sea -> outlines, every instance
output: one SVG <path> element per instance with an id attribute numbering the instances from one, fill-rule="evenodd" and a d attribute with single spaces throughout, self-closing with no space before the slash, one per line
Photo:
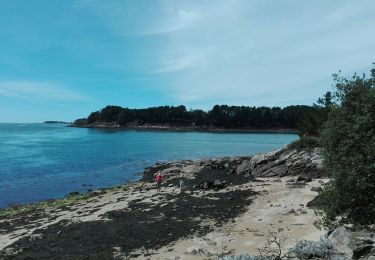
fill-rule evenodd
<path id="1" fill-rule="evenodd" d="M 69 127 L 64 124 L 0 124 L 0 208 L 17 205 L 36 202 L 48 199 L 61 198 L 74 191 L 85 192 L 100 188 L 114 186 L 139 179 L 144 168 L 157 162 L 190 159 L 213 158 L 228 156 L 249 156 L 283 147 L 289 143 L 298 139 L 298 135 L 289 133 L 262 133 L 214 132 L 148 131 L 93 129 Z"/>

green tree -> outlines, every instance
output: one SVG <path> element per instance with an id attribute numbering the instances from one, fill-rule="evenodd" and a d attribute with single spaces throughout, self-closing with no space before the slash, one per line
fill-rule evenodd
<path id="1" fill-rule="evenodd" d="M 87 123 L 90 124 L 94 123 L 99 120 L 100 116 L 100 112 L 98 111 L 91 113 L 87 119 Z"/>
<path id="2" fill-rule="evenodd" d="M 325 167 L 331 178 L 330 184 L 320 193 L 320 198 L 325 218 L 325 224 L 331 226 L 350 223 L 356 225 L 367 225 L 375 222 L 375 101 L 375 69 L 372 69 L 370 77 L 354 75 L 352 78 L 345 78 L 336 73 L 334 77 L 336 88 L 335 97 L 337 101 L 336 105 L 332 102 L 328 119 L 322 130 L 321 137 L 321 142 L 324 149 Z"/>

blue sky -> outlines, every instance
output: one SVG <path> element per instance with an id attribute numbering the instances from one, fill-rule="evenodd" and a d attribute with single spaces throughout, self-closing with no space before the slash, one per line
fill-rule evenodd
<path id="1" fill-rule="evenodd" d="M 347 1 L 253 0 L 171 1 L 127 1 L 77 0 L 73 1 L 45 0 L 0 0 L 0 111 L 0 122 L 40 122 L 46 120 L 63 120 L 70 121 L 82 117 L 109 104 L 135 108 L 163 105 L 185 105 L 189 108 L 210 109 L 214 104 L 284 106 L 294 104 L 311 104 L 326 91 L 332 88 L 332 74 L 341 70 L 347 75 L 356 72 L 367 72 L 375 60 L 375 0 Z"/>

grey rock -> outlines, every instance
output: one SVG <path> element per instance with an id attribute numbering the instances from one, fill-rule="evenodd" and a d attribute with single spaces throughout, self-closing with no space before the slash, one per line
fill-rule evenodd
<path id="1" fill-rule="evenodd" d="M 248 173 L 243 176 L 246 178 L 250 178 L 252 176 L 250 175 L 252 174 Z"/>
<path id="2" fill-rule="evenodd" d="M 315 178 L 323 176 L 323 170 L 321 166 L 323 158 L 319 149 L 313 151 L 303 152 L 305 151 L 298 152 L 295 150 L 291 150 L 285 149 L 283 150 L 276 150 L 270 153 L 266 153 L 257 155 L 253 157 L 250 161 L 250 171 L 254 177 L 296 176 L 301 176 L 307 180 L 304 181 L 309 181 L 312 177 Z M 239 170 L 243 170 L 240 167 Z"/>
<path id="3" fill-rule="evenodd" d="M 339 253 L 340 256 L 347 257 L 348 259 L 352 259 L 353 253 L 353 251 L 351 243 L 351 237 L 349 232 L 343 227 L 338 227 L 328 236 L 328 240 L 330 243 L 334 251 Z"/>
<path id="4" fill-rule="evenodd" d="M 313 187 L 312 186 L 311 191 L 318 192 L 319 192 L 323 189 L 320 187 Z"/>
<path id="5" fill-rule="evenodd" d="M 236 171 L 237 175 L 241 175 L 245 173 L 248 173 L 250 171 L 251 165 L 250 160 L 245 160 L 237 167 Z"/>

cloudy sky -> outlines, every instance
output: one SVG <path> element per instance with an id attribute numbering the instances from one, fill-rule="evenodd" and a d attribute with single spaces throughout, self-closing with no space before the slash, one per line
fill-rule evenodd
<path id="1" fill-rule="evenodd" d="M 326 91 L 332 89 L 332 73 L 342 70 L 345 76 L 357 72 L 368 72 L 375 59 L 375 0 L 344 1 L 328 0 L 307 1 L 295 0 L 249 0 L 143 1 L 139 0 L 129 1 L 75 0 L 70 1 L 48 0 L 0 0 L 0 122 L 38 122 L 46 120 L 62 120 L 71 121 L 110 104 L 134 108 L 162 105 L 185 105 L 189 108 L 209 109 L 216 104 L 268 106 L 284 106 L 294 104 L 311 104 Z"/>

